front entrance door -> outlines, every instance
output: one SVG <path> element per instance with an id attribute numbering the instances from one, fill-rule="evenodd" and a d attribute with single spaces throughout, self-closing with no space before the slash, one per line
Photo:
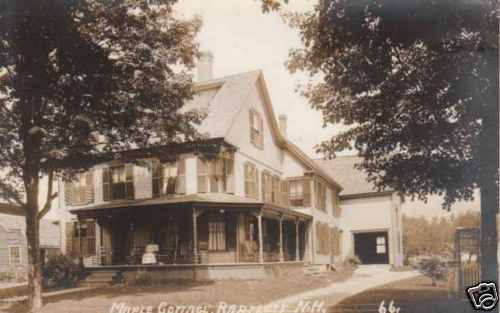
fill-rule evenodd
<path id="1" fill-rule="evenodd" d="M 360 259 L 362 264 L 389 264 L 389 251 L 388 234 L 385 230 L 385 232 L 378 232 L 356 233 L 354 235 L 354 247 L 355 253 Z"/>

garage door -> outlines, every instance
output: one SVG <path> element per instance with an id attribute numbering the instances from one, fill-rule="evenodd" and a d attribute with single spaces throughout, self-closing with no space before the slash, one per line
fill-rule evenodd
<path id="1" fill-rule="evenodd" d="M 361 260 L 362 264 L 389 264 L 389 255 L 388 236 L 387 232 L 367 232 L 365 233 L 358 233 L 354 234 L 354 247 L 355 253 Z"/>

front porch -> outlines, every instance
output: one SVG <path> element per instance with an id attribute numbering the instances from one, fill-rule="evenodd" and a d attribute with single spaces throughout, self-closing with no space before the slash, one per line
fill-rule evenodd
<path id="1" fill-rule="evenodd" d="M 291 265 L 302 264 L 310 259 L 309 246 L 310 216 L 289 209 L 257 203 L 252 204 L 210 203 L 170 203 L 161 205 L 138 207 L 126 207 L 76 211 L 79 221 L 94 224 L 94 232 L 95 244 L 89 243 L 88 237 L 73 238 L 73 247 L 77 246 L 87 268 L 92 271 L 107 270 L 131 271 L 136 270 L 176 272 L 183 276 L 191 277 L 195 268 L 198 273 L 209 272 L 227 273 L 234 272 L 236 267 L 240 270 L 244 268 L 260 273 L 275 264 Z M 148 245 L 154 245 L 158 247 L 154 264 L 143 265 L 143 256 Z"/>

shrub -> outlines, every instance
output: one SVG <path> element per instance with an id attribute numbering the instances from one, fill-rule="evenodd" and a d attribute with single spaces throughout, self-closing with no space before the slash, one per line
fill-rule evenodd
<path id="1" fill-rule="evenodd" d="M 69 287 L 74 286 L 80 277 L 81 277 L 82 271 L 80 264 L 74 262 L 72 258 L 63 255 L 51 256 L 48 261 L 44 264 L 43 271 L 43 283 L 45 288 L 62 287 Z"/>
<path id="2" fill-rule="evenodd" d="M 153 285 L 155 280 L 153 276 L 153 274 L 148 271 L 144 270 L 138 270 L 136 273 L 135 278 L 133 282 L 134 285 L 141 286 L 149 286 Z"/>
<path id="3" fill-rule="evenodd" d="M 432 286 L 436 286 L 438 281 L 442 281 L 446 279 L 448 274 L 448 267 L 446 263 L 437 257 L 432 257 L 430 258 L 421 260 L 418 265 L 418 271 L 423 275 L 432 279 Z"/>
<path id="4" fill-rule="evenodd" d="M 358 267 L 361 263 L 361 261 L 358 256 L 354 255 L 347 257 L 345 261 L 346 264 L 352 267 Z"/>

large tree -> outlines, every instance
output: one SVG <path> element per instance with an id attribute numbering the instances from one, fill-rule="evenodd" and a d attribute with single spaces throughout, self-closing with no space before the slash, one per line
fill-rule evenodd
<path id="1" fill-rule="evenodd" d="M 449 208 L 454 201 L 472 199 L 475 187 L 481 189 L 481 223 L 482 275 L 484 280 L 497 280 L 497 239 L 498 187 L 497 182 L 498 160 L 498 21 L 496 16 L 497 2 L 485 0 L 320 0 L 313 10 L 304 14 L 288 14 L 289 22 L 300 31 L 302 46 L 292 51 L 288 66 L 291 71 L 302 71 L 310 75 L 312 81 L 304 86 L 303 92 L 313 107 L 322 112 L 325 124 L 343 123 L 349 128 L 320 145 L 318 150 L 333 158 L 336 152 L 350 148 L 357 149 L 363 160 L 358 167 L 366 172 L 378 188 L 390 187 L 425 200 L 430 193 L 443 195 L 445 208 Z"/>
<path id="2" fill-rule="evenodd" d="M 98 162 L 120 156 L 120 152 L 135 147 L 155 146 L 197 138 L 195 126 L 203 116 L 196 112 L 185 112 L 180 108 L 192 95 L 190 69 L 198 52 L 195 38 L 200 26 L 200 20 L 180 20 L 173 15 L 174 0 L 151 1 L 141 0 L 78 0 L 70 1 L 38 0 L 0 1 L 0 147 L 0 197 L 21 206 L 26 210 L 29 270 L 30 312 L 38 312 L 42 306 L 41 289 L 41 264 L 39 248 L 39 219 L 50 209 L 52 201 L 57 195 L 52 186 L 55 178 L 62 175 L 68 178 Z M 40 206 L 39 197 L 42 176 L 48 179 L 46 201 Z"/>

